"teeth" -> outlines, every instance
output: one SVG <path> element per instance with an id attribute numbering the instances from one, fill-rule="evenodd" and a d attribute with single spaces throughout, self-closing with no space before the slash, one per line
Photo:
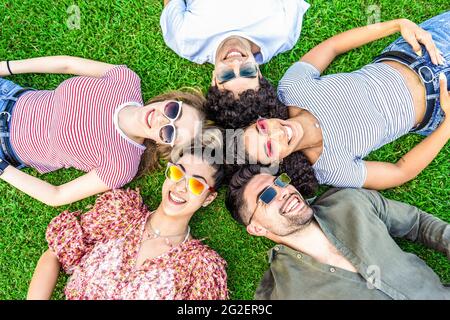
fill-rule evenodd
<path id="1" fill-rule="evenodd" d="M 290 142 L 293 136 L 293 134 L 292 129 L 288 126 L 284 126 L 286 130 L 288 139 L 288 143 Z"/>
<path id="2" fill-rule="evenodd" d="M 240 52 L 236 51 L 231 51 L 233 52 L 228 53 L 226 57 L 226 58 L 235 57 L 242 57 L 242 54 Z"/>
<path id="3" fill-rule="evenodd" d="M 169 194 L 169 195 L 171 199 L 175 202 L 180 203 L 184 203 L 185 201 L 184 199 L 177 197 L 172 193 Z"/>
<path id="4" fill-rule="evenodd" d="M 293 208 L 295 206 L 299 203 L 297 198 L 296 200 L 295 198 L 295 200 L 291 202 L 287 209 L 287 212 L 290 212 Z"/>

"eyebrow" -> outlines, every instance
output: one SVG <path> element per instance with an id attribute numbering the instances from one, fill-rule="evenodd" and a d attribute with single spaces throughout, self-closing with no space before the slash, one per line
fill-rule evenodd
<path id="1" fill-rule="evenodd" d="M 203 177 L 199 175 L 192 175 L 192 177 L 198 178 L 204 180 L 205 183 L 208 184 L 206 179 Z M 186 173 L 186 171 L 185 167 L 181 164 L 176 164 L 181 167 L 184 172 Z"/>
<path id="2" fill-rule="evenodd" d="M 197 175 L 193 175 L 193 177 L 198 178 L 204 180 L 205 183 L 208 184 L 205 178 L 201 176 Z"/>

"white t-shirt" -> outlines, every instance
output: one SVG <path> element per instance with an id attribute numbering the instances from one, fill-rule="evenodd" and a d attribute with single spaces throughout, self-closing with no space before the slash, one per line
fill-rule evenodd
<path id="1" fill-rule="evenodd" d="M 164 9 L 160 19 L 160 23 L 166 44 L 179 55 L 194 62 L 201 64 L 206 62 L 214 63 L 215 56 L 217 48 L 222 41 L 231 36 L 240 36 L 252 41 L 261 48 L 261 52 L 255 55 L 256 61 L 260 64 L 268 62 L 271 58 L 280 53 L 291 49 L 297 43 L 301 30 L 303 16 L 310 5 L 303 0 L 171 0 Z"/>

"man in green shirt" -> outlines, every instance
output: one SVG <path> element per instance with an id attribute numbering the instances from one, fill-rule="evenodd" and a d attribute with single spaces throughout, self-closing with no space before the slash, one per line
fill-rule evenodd
<path id="1" fill-rule="evenodd" d="M 255 299 L 450 299 L 450 288 L 442 285 L 437 275 L 419 257 L 403 251 L 391 237 L 397 237 L 419 242 L 443 253 L 450 259 L 450 225 L 443 221 L 412 206 L 385 198 L 375 191 L 360 189 L 330 189 L 310 206 L 290 183 L 290 179 L 284 174 L 278 177 L 262 173 L 258 164 L 242 167 L 232 178 L 226 201 L 227 207 L 237 221 L 245 225 L 249 234 L 263 236 L 278 244 L 269 252 L 270 268 L 265 274 L 255 294 Z"/>

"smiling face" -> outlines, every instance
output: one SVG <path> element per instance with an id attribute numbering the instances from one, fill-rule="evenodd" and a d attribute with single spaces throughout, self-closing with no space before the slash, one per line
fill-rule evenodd
<path id="1" fill-rule="evenodd" d="M 200 129 L 203 118 L 202 114 L 197 110 L 188 104 L 184 103 L 181 104 L 181 112 L 176 120 L 172 123 L 169 119 L 170 111 L 169 104 L 176 102 L 172 100 L 166 100 L 164 101 L 151 103 L 141 108 L 137 115 L 140 124 L 142 128 L 143 136 L 145 138 L 154 140 L 158 144 L 167 144 L 163 142 L 164 132 L 161 132 L 161 128 L 171 123 L 175 126 L 175 138 L 174 145 L 182 144 L 186 143 L 194 138 L 199 130 Z"/>
<path id="2" fill-rule="evenodd" d="M 259 78 L 261 75 L 257 64 L 251 49 L 251 44 L 245 39 L 238 37 L 229 37 L 220 45 L 216 53 L 215 66 L 213 73 L 212 86 L 216 85 L 221 90 L 228 90 L 233 92 L 236 97 L 242 92 L 249 89 L 258 90 L 259 88 Z M 223 79 L 231 79 L 227 81 L 223 81 Z M 234 74 L 234 77 L 230 77 Z"/>
<path id="3" fill-rule="evenodd" d="M 283 159 L 295 151 L 297 146 L 303 137 L 303 127 L 297 122 L 289 120 L 273 119 L 260 119 L 254 124 L 245 129 L 244 134 L 244 146 L 247 153 L 253 160 L 265 165 L 276 163 Z"/>
<path id="4" fill-rule="evenodd" d="M 170 216 L 192 216 L 200 207 L 209 205 L 216 197 L 218 194 L 207 189 L 199 196 L 193 194 L 187 186 L 186 179 L 182 179 L 177 182 L 175 182 L 168 178 L 167 177 L 163 184 L 162 193 L 162 199 L 161 206 L 165 213 Z M 179 159 L 176 164 L 186 175 L 194 177 L 198 180 L 210 186 L 214 186 L 215 182 L 214 179 L 215 169 L 201 158 L 191 154 L 186 154 Z"/>
<path id="5" fill-rule="evenodd" d="M 246 224 L 251 220 L 251 224 L 246 227 L 251 234 L 254 226 L 264 229 L 277 236 L 286 236 L 303 228 L 310 223 L 313 217 L 313 210 L 293 186 L 288 184 L 284 189 L 273 184 L 275 177 L 267 174 L 260 174 L 255 176 L 249 182 L 245 188 L 243 195 L 246 211 L 240 214 L 245 215 L 242 218 Z M 273 187 L 277 194 L 273 200 L 267 205 L 260 200 L 258 200 L 259 196 L 268 187 Z"/>

